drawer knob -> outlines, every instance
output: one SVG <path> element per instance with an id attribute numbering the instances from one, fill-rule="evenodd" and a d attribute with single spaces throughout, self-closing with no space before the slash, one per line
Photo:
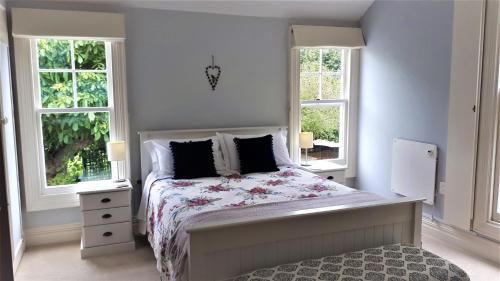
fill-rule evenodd
<path id="1" fill-rule="evenodd" d="M 335 178 L 332 176 L 328 176 L 327 179 L 329 180 L 333 180 Z"/>
<path id="2" fill-rule="evenodd" d="M 111 199 L 109 198 L 103 198 L 101 201 L 101 203 L 107 203 L 111 202 Z"/>
<path id="3" fill-rule="evenodd" d="M 113 233 L 111 232 L 106 232 L 102 234 L 104 237 L 108 237 L 112 236 Z"/>
<path id="4" fill-rule="evenodd" d="M 106 214 L 102 215 L 103 220 L 104 219 L 108 219 L 112 217 L 112 215 L 110 214 Z"/>

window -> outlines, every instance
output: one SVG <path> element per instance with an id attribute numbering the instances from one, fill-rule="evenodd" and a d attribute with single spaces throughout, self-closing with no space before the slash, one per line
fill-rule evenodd
<path id="1" fill-rule="evenodd" d="M 27 212 L 80 206 L 76 192 L 82 188 L 99 186 L 98 181 L 108 179 L 117 174 L 130 176 L 129 152 L 126 150 L 126 160 L 116 163 L 108 163 L 105 146 L 107 140 L 123 140 L 128 147 L 128 124 L 125 49 L 125 23 L 123 14 L 54 10 L 19 9 L 12 8 L 12 32 L 14 47 L 19 132 L 21 148 L 21 162 L 26 208 Z"/>
<path id="2" fill-rule="evenodd" d="M 325 26 L 290 25 L 290 109 L 289 134 L 290 156 L 295 163 L 300 163 L 305 155 L 305 150 L 300 148 L 300 132 L 310 132 L 313 136 L 313 143 L 312 148 L 308 150 L 310 169 L 317 171 L 343 170 L 346 178 L 356 177 L 357 100 L 359 84 L 359 72 L 360 50 L 365 44 L 361 28 Z M 309 142 L 311 134 L 303 134 L 308 136 L 307 141 Z M 304 146 L 310 147 L 310 143 Z"/>
<path id="3" fill-rule="evenodd" d="M 500 182 L 499 184 L 498 182 L 493 191 L 493 201 L 492 216 L 492 220 L 498 223 L 500 223 L 500 204 L 499 206 L 500 198 L 500 192 L 499 194 L 500 188 Z M 499 173 L 498 170 L 497 173 Z"/>
<path id="4" fill-rule="evenodd" d="M 35 109 L 37 117 L 37 126 L 41 131 L 38 145 L 43 149 L 43 160 L 40 164 L 41 171 L 44 176 L 43 182 L 50 192 L 61 192 L 61 188 L 82 182 L 109 179 L 111 175 L 111 170 L 106 153 L 106 143 L 110 137 L 109 130 L 114 127 L 110 120 L 110 116 L 113 112 L 112 101 L 112 76 L 110 64 L 110 44 L 102 41 L 82 40 L 36 39 L 34 49 L 36 60 L 33 64 L 35 77 Z M 49 189 L 60 189 L 55 191 Z"/>
<path id="5" fill-rule="evenodd" d="M 472 228 L 475 232 L 500 242 L 500 209 L 499 205 L 500 197 L 500 102 L 500 84 L 499 76 L 500 64 L 499 60 L 500 54 L 500 46 L 498 32 L 498 25 L 500 21 L 498 13 L 500 7 L 498 2 L 492 1 L 486 4 L 485 28 L 484 33 L 484 46 L 481 76 L 481 86 L 478 129 L 477 156 L 475 171 L 474 211 L 472 219 Z"/>
<path id="6" fill-rule="evenodd" d="M 487 213 L 491 216 L 488 219 L 490 220 L 492 225 L 496 228 L 495 233 L 497 234 L 494 238 L 498 240 L 500 239 L 500 148 L 500 124 L 498 123 L 495 125 L 497 126 L 496 135 L 494 136 L 496 143 L 494 150 L 494 153 L 490 154 L 491 159 L 494 163 L 494 170 L 490 174 L 492 181 L 493 185 L 488 195 L 487 195 L 492 203 L 488 205 L 490 209 Z M 500 85 L 497 79 L 494 93 L 497 97 L 500 92 Z M 499 120 L 500 116 L 498 115 L 499 109 L 498 102 L 496 102 L 497 109 L 496 107 L 497 116 L 493 119 Z M 497 69 L 497 74 L 500 67 L 500 62 L 497 60 L 495 65 Z M 486 146 L 485 142 L 481 142 L 479 148 L 482 149 L 482 145 Z M 482 122 L 483 126 L 487 126 L 486 122 Z M 480 196 L 484 196 L 484 194 L 480 194 Z M 480 190 L 481 186 L 478 187 Z"/>
<path id="7" fill-rule="evenodd" d="M 120 40 L 61 38 L 42 37 L 32 38 L 14 37 L 19 115 L 20 142 L 22 149 L 22 163 L 27 211 L 34 211 L 78 206 L 79 202 L 76 191 L 96 181 L 109 179 L 119 171 L 121 175 L 130 175 L 128 161 L 112 164 L 108 161 L 106 151 L 106 142 L 115 139 L 128 141 L 128 120 L 126 96 L 126 82 L 124 43 Z"/>
<path id="8" fill-rule="evenodd" d="M 301 48 L 299 52 L 299 66 L 300 132 L 313 132 L 313 148 L 308 150 L 308 161 L 324 160 L 344 165 L 346 161 L 346 144 L 347 114 L 349 103 L 347 65 L 349 49 L 333 48 Z M 305 154 L 303 149 L 301 155 L 301 160 L 305 160 Z"/>

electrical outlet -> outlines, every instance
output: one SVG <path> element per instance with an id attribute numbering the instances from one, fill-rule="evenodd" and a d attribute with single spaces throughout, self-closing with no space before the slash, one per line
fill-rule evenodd
<path id="1" fill-rule="evenodd" d="M 438 189 L 439 194 L 445 195 L 446 191 L 446 183 L 444 182 L 440 182 L 439 185 L 439 191 Z"/>

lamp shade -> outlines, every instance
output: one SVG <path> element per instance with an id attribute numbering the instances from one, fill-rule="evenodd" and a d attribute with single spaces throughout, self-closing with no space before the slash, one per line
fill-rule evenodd
<path id="1" fill-rule="evenodd" d="M 301 132 L 299 138 L 299 142 L 300 148 L 305 149 L 313 148 L 313 133 L 311 132 Z"/>
<path id="2" fill-rule="evenodd" d="M 108 160 L 111 161 L 121 161 L 125 160 L 126 155 L 125 150 L 125 141 L 111 141 L 107 143 L 107 150 Z"/>

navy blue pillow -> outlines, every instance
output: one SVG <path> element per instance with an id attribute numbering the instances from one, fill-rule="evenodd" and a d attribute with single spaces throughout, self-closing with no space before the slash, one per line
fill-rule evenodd
<path id="1" fill-rule="evenodd" d="M 233 138 L 239 155 L 240 165 L 240 170 L 241 174 L 244 174 L 260 172 L 270 172 L 279 171 L 275 160 L 273 148 L 273 139 L 272 135 L 267 135 L 262 137 L 241 139 L 239 138 Z"/>
<path id="2" fill-rule="evenodd" d="M 210 139 L 205 141 L 173 142 L 175 141 L 169 142 L 173 157 L 173 161 L 174 179 L 190 179 L 204 177 L 215 177 L 219 176 L 216 171 L 213 154 L 213 143 Z"/>

